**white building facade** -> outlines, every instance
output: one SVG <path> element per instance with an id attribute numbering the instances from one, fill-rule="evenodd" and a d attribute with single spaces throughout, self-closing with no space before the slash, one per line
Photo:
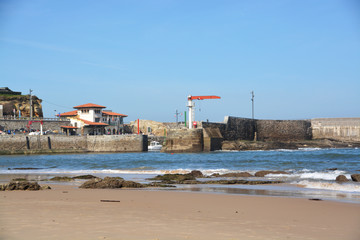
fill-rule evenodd
<path id="1" fill-rule="evenodd" d="M 70 120 L 71 126 L 61 126 L 64 132 L 69 135 L 100 135 L 107 134 L 111 135 L 122 134 L 124 131 L 123 118 L 128 116 L 123 114 L 113 112 L 109 110 L 102 110 L 107 107 L 91 103 L 81 105 L 73 107 L 77 110 L 60 114 L 59 118 L 65 118 Z"/>

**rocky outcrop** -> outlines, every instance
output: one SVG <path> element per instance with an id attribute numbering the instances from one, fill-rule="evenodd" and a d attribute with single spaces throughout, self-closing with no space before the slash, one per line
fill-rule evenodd
<path id="1" fill-rule="evenodd" d="M 151 120 L 143 120 L 141 119 L 139 120 L 140 132 L 147 135 L 164 136 L 164 132 L 167 132 L 169 128 L 168 127 L 165 123 L 153 121 Z M 131 121 L 129 125 L 130 128 L 132 133 L 137 133 L 138 131 L 138 125 L 137 120 L 135 121 Z"/>
<path id="2" fill-rule="evenodd" d="M 347 142 L 339 141 L 328 139 L 323 139 L 319 140 L 287 141 L 247 141 L 243 140 L 229 141 L 223 141 L 222 146 L 222 150 L 230 151 L 253 150 L 262 150 L 285 149 L 290 149 L 313 148 L 347 148 L 360 147 L 360 142 Z"/>
<path id="3" fill-rule="evenodd" d="M 352 174 L 351 177 L 352 180 L 356 182 L 360 182 L 360 174 Z"/>
<path id="4" fill-rule="evenodd" d="M 50 187 L 48 186 L 41 187 L 37 182 L 21 181 L 12 181 L 8 184 L 0 185 L 0 191 L 4 191 L 23 190 L 27 190 L 31 191 L 38 190 L 46 189 L 50 189 Z"/>
<path id="5" fill-rule="evenodd" d="M 79 176 L 72 177 L 62 176 L 57 176 L 50 179 L 48 180 L 52 181 L 56 181 L 63 182 L 72 181 L 76 179 L 94 179 L 98 178 L 92 175 L 81 175 Z"/>
<path id="6" fill-rule="evenodd" d="M 349 181 L 346 177 L 345 175 L 340 175 L 336 177 L 336 182 L 348 182 Z"/>
<path id="7" fill-rule="evenodd" d="M 198 170 L 194 170 L 189 173 L 189 174 L 196 178 L 203 178 L 204 176 L 202 172 Z"/>
<path id="8" fill-rule="evenodd" d="M 0 105 L 3 105 L 3 115 L 6 116 L 14 116 L 13 108 L 14 110 L 15 108 L 15 115 L 19 117 L 19 111 L 21 112 L 21 116 L 24 117 L 29 117 L 30 115 L 30 110 L 29 95 L 0 95 Z M 34 117 L 43 117 L 42 105 L 41 104 L 42 100 L 35 96 L 32 96 L 33 116 Z"/>
<path id="9" fill-rule="evenodd" d="M 94 189 L 105 189 L 124 188 L 143 188 L 144 186 L 145 185 L 136 182 L 130 181 L 126 181 L 122 178 L 118 177 L 105 177 L 104 179 L 98 178 L 92 179 L 88 181 L 87 181 L 80 186 L 80 188 L 84 188 L 89 189 L 87 188 Z"/>
<path id="10" fill-rule="evenodd" d="M 288 174 L 287 172 L 281 171 L 259 171 L 255 173 L 255 177 L 264 177 L 265 175 L 272 174 Z"/>
<path id="11" fill-rule="evenodd" d="M 161 184 L 214 184 L 229 185 L 240 184 L 247 185 L 270 184 L 274 184 L 283 183 L 282 181 L 278 181 L 256 180 L 250 180 L 234 179 L 230 180 L 224 179 L 217 180 L 201 181 L 196 180 L 196 178 L 193 174 L 194 170 L 190 173 L 186 174 L 168 174 L 160 175 L 148 180 L 153 180 L 160 181 Z M 252 176 L 251 174 L 245 173 L 231 173 L 227 176 Z M 227 175 L 225 174 L 223 175 L 215 175 L 215 177 L 221 176 L 225 176 Z"/>
<path id="12" fill-rule="evenodd" d="M 152 180 L 159 181 L 164 184 L 182 184 L 189 183 L 189 181 L 195 181 L 196 179 L 197 178 L 193 175 L 191 174 L 166 174 L 162 175 L 159 175 L 153 178 L 152 178 L 148 180 Z"/>
<path id="13" fill-rule="evenodd" d="M 224 177 L 235 178 L 244 177 L 242 178 L 250 177 L 254 177 L 253 175 L 247 172 L 236 172 L 232 173 L 228 173 L 219 175 L 221 174 L 214 174 L 211 176 L 216 177 Z"/>

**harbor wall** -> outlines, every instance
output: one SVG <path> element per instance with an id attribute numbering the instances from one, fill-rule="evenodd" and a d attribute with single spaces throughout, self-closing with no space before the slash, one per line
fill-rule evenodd
<path id="1" fill-rule="evenodd" d="M 43 153 L 74 152 L 138 152 L 147 151 L 148 143 L 147 135 L 106 135 L 84 136 L 74 136 L 52 135 L 24 136 L 26 135 L 2 135 L 0 138 L 0 154 L 20 154 Z"/>
<path id="2" fill-rule="evenodd" d="M 203 129 L 199 128 L 201 129 L 177 129 L 169 130 L 168 133 L 165 146 L 163 147 L 162 152 L 174 153 L 191 152 L 202 152 L 204 143 L 203 140 Z"/>
<path id="3" fill-rule="evenodd" d="M 263 120 L 242 118 L 227 116 L 223 123 L 200 122 L 199 126 L 203 129 L 203 134 L 199 134 L 195 135 L 185 129 L 181 129 L 181 135 L 177 134 L 178 130 L 173 130 L 168 137 L 167 147 L 170 142 L 172 147 L 167 148 L 172 150 L 181 149 L 184 151 L 194 152 L 201 151 L 199 146 L 202 146 L 202 151 L 211 151 L 220 149 L 223 141 L 232 141 L 239 140 L 272 142 L 309 140 L 316 139 L 331 139 L 339 141 L 360 141 L 360 118 L 326 118 L 307 120 Z M 192 143 L 196 143 L 195 148 L 192 148 Z M 188 137 L 184 137 L 187 133 Z"/>
<path id="4" fill-rule="evenodd" d="M 248 140 L 252 141 L 255 140 L 264 141 L 307 140 L 312 138 L 311 125 L 311 121 L 307 120 L 260 120 L 256 119 L 242 118 L 227 116 L 224 121 L 224 123 L 216 123 L 202 122 L 201 126 L 204 128 L 218 128 L 222 135 L 224 140 L 228 141 L 241 140 Z"/>
<path id="5" fill-rule="evenodd" d="M 344 141 L 360 141 L 360 118 L 317 118 L 311 120 L 312 130 L 312 134 L 314 139 L 332 139 Z"/>

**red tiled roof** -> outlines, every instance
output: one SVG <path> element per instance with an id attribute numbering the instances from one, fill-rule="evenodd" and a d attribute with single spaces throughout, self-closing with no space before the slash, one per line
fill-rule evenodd
<path id="1" fill-rule="evenodd" d="M 61 128 L 74 129 L 79 129 L 77 127 L 71 126 L 60 126 Z"/>
<path id="2" fill-rule="evenodd" d="M 86 103 L 88 104 L 85 104 L 73 107 L 73 108 L 77 109 L 78 108 L 105 108 L 107 107 L 91 103 Z"/>
<path id="3" fill-rule="evenodd" d="M 77 114 L 77 110 L 72 111 L 63 113 L 60 113 L 60 117 L 69 116 L 76 116 Z M 59 116 L 58 114 L 57 116 Z"/>
<path id="4" fill-rule="evenodd" d="M 93 122 L 86 120 L 78 118 L 79 120 L 84 122 L 84 123 L 88 125 L 101 126 L 108 126 L 108 124 L 104 123 L 97 122 Z"/>
<path id="5" fill-rule="evenodd" d="M 120 116 L 127 117 L 128 115 L 121 114 L 119 113 L 111 112 L 104 110 L 102 111 L 103 115 L 116 116 Z"/>

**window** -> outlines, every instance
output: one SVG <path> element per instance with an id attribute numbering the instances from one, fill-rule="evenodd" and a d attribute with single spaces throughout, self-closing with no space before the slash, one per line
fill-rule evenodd
<path id="1" fill-rule="evenodd" d="M 95 110 L 95 113 L 100 114 L 100 110 Z"/>
<path id="2" fill-rule="evenodd" d="M 100 118 L 95 118 L 95 122 L 100 122 Z"/>

